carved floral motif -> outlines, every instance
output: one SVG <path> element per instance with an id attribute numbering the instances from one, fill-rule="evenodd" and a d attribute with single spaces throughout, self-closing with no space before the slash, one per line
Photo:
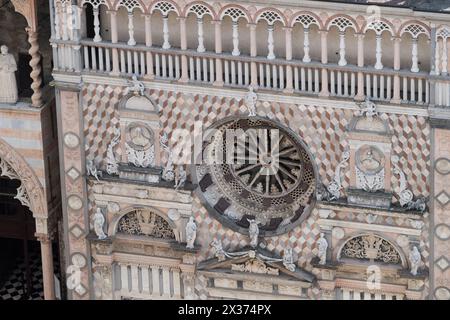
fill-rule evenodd
<path id="1" fill-rule="evenodd" d="M 175 239 L 175 236 L 173 232 L 172 228 L 166 220 L 157 214 L 148 210 L 143 209 L 139 209 L 127 214 L 119 220 L 118 232 L 123 233 L 134 235 L 139 235 L 150 236 L 158 238 L 167 239 Z"/>
<path id="2" fill-rule="evenodd" d="M 377 236 L 373 235 L 364 235 L 353 238 L 347 242 L 344 246 L 342 250 L 341 257 L 353 258 L 358 259 L 369 259 L 386 263 L 396 264 L 400 264 L 401 262 L 400 256 L 396 249 L 387 241 Z"/>

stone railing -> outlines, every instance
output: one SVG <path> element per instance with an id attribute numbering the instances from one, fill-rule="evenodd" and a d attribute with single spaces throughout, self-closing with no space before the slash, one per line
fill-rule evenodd
<path id="1" fill-rule="evenodd" d="M 376 70 L 370 67 L 340 66 L 336 64 L 306 63 L 299 60 L 290 60 L 278 59 L 268 60 L 262 57 L 234 56 L 230 54 L 200 53 L 193 50 L 165 49 L 138 45 L 128 46 L 123 43 L 95 42 L 84 39 L 81 43 L 82 64 L 79 71 L 83 72 L 119 76 L 130 76 L 135 74 L 146 79 L 167 80 L 185 83 L 244 88 L 250 85 L 267 90 L 306 95 L 326 97 L 330 96 L 335 97 L 362 100 L 367 96 L 373 100 L 395 103 L 416 104 L 428 104 L 430 100 L 430 74 L 423 72 L 395 71 L 391 69 Z M 450 105 L 445 93 L 445 84 L 440 84 L 439 90 L 442 105 Z M 72 66 L 61 66 L 57 67 L 62 70 Z"/>

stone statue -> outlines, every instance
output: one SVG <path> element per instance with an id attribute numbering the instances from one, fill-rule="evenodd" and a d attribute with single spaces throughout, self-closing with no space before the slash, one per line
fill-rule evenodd
<path id="1" fill-rule="evenodd" d="M 93 217 L 93 222 L 94 230 L 98 238 L 98 239 L 102 240 L 106 238 L 107 237 L 103 230 L 105 222 L 105 219 L 103 214 L 101 208 L 97 208 L 97 210 Z"/>
<path id="2" fill-rule="evenodd" d="M 144 84 L 137 79 L 137 75 L 135 74 L 132 75 L 132 79 L 133 80 L 129 81 L 129 86 L 127 89 L 126 94 L 130 93 L 128 92 L 132 92 L 136 95 L 139 95 L 144 96 L 144 92 L 145 88 Z"/>
<path id="3" fill-rule="evenodd" d="M 194 247 L 194 243 L 196 238 L 197 227 L 193 217 L 191 216 L 187 224 L 186 225 L 186 241 L 187 243 L 186 248 L 191 249 L 195 248 Z"/>
<path id="4" fill-rule="evenodd" d="M 247 108 L 249 113 L 249 114 L 247 115 L 251 117 L 256 116 L 256 109 L 257 95 L 254 91 L 253 87 L 251 86 L 249 86 L 249 92 L 246 94 L 245 99 L 245 104 Z"/>
<path id="5" fill-rule="evenodd" d="M 361 115 L 364 115 L 370 120 L 374 119 L 372 118 L 378 115 L 377 108 L 375 104 L 368 98 L 366 98 L 364 102 L 360 105 L 361 109 Z"/>
<path id="6" fill-rule="evenodd" d="M 326 259 L 328 244 L 327 240 L 324 238 L 324 234 L 322 233 L 320 233 L 320 237 L 317 242 L 318 250 L 319 264 L 323 265 L 326 263 Z"/>
<path id="7" fill-rule="evenodd" d="M 0 103 L 16 103 L 18 99 L 18 91 L 16 82 L 15 71 L 17 71 L 17 65 L 13 55 L 8 53 L 8 47 L 3 44 L 0 48 Z"/>
<path id="8" fill-rule="evenodd" d="M 107 156 L 106 160 L 107 164 L 106 166 L 106 170 L 109 175 L 116 175 L 119 173 L 118 168 L 118 161 L 115 155 L 114 151 L 114 147 L 119 143 L 120 137 L 120 129 L 116 128 L 114 137 L 110 143 L 107 148 Z"/>
<path id="9" fill-rule="evenodd" d="M 215 252 L 214 254 L 218 261 L 222 261 L 226 260 L 226 254 L 223 248 L 222 243 L 220 239 L 215 239 L 211 242 L 211 246 L 214 248 Z"/>
<path id="10" fill-rule="evenodd" d="M 173 158 L 172 151 L 169 151 L 168 160 L 166 165 L 163 170 L 162 177 L 163 180 L 170 182 L 175 180 L 175 171 L 173 163 Z"/>
<path id="11" fill-rule="evenodd" d="M 400 160 L 398 156 L 392 156 L 391 160 L 393 164 L 393 171 L 394 173 L 399 175 L 400 181 L 399 201 L 401 206 L 404 207 L 408 207 L 413 201 L 414 196 L 411 190 L 408 189 L 407 185 L 407 181 L 405 173 L 400 169 L 399 164 Z"/>
<path id="12" fill-rule="evenodd" d="M 327 200 L 329 201 L 338 200 L 340 197 L 340 190 L 342 189 L 341 176 L 341 169 L 345 168 L 347 166 L 347 162 L 350 157 L 350 153 L 347 151 L 343 153 L 343 158 L 336 168 L 334 178 L 332 182 L 328 185 L 327 189 L 328 193 L 332 196 Z"/>
<path id="13" fill-rule="evenodd" d="M 258 246 L 258 242 L 259 230 L 258 224 L 256 221 L 256 219 L 247 219 L 250 225 L 249 226 L 249 231 L 250 243 L 251 247 L 255 248 Z"/>
<path id="14" fill-rule="evenodd" d="M 98 181 L 99 181 L 99 177 L 102 177 L 102 172 L 97 169 L 93 160 L 88 160 L 86 164 L 86 171 L 87 175 L 92 176 Z"/>
<path id="15" fill-rule="evenodd" d="M 296 267 L 293 260 L 293 255 L 292 248 L 286 248 L 283 255 L 283 264 L 289 271 L 294 272 L 295 272 Z"/>
<path id="16" fill-rule="evenodd" d="M 178 175 L 176 179 L 175 185 L 175 189 L 178 190 L 179 188 L 184 186 L 186 181 L 187 175 L 186 171 L 184 170 L 183 166 L 179 166 L 181 167 L 178 167 Z"/>
<path id="17" fill-rule="evenodd" d="M 418 246 L 414 246 L 410 252 L 409 256 L 410 266 L 410 273 L 415 276 L 417 275 L 418 269 L 420 265 L 421 261 L 421 255 L 417 247 Z"/>

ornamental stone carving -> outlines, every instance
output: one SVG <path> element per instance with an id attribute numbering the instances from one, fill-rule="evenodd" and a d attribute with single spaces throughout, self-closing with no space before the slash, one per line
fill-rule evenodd
<path id="1" fill-rule="evenodd" d="M 251 259 L 242 264 L 232 264 L 231 266 L 231 270 L 249 273 L 265 274 L 272 275 L 279 275 L 279 269 L 275 268 L 269 267 L 262 261 L 257 259 Z"/>
<path id="2" fill-rule="evenodd" d="M 44 194 L 43 188 L 38 178 L 20 154 L 0 138 L 0 175 L 6 176 L 12 179 L 17 179 L 21 181 L 20 198 L 28 204 L 34 218 L 47 218 L 47 205 Z"/>
<path id="3" fill-rule="evenodd" d="M 148 209 L 137 209 L 127 214 L 120 219 L 118 225 L 118 233 L 123 233 L 132 235 L 149 236 L 168 240 L 175 239 L 173 229 L 170 225 L 164 218 Z"/>
<path id="4" fill-rule="evenodd" d="M 380 261 L 385 263 L 396 264 L 400 264 L 401 260 L 400 255 L 393 245 L 384 239 L 372 234 L 355 237 L 346 242 L 343 248 L 342 248 L 340 257 L 343 258 L 365 259 L 369 260 Z"/>
<path id="5" fill-rule="evenodd" d="M 383 153 L 375 146 L 364 145 L 356 151 L 356 169 L 355 167 L 357 177 L 356 186 L 358 189 L 362 189 L 368 192 L 373 192 L 384 189 L 384 181 L 385 173 L 384 166 L 385 166 Z"/>
<path id="6" fill-rule="evenodd" d="M 129 163 L 137 167 L 147 167 L 154 166 L 155 162 L 155 155 L 154 136 L 153 132 L 150 128 L 145 125 L 141 123 L 133 122 L 126 127 L 126 143 L 125 143 L 127 158 Z"/>
<path id="7" fill-rule="evenodd" d="M 341 170 L 346 167 L 348 163 L 347 162 L 350 157 L 350 153 L 348 152 L 344 152 L 343 155 L 341 162 L 338 165 L 335 170 L 334 178 L 332 182 L 328 185 L 327 190 L 329 194 L 328 199 L 326 200 L 331 201 L 340 199 L 341 195 L 342 186 L 341 177 Z"/>
<path id="8" fill-rule="evenodd" d="M 311 156 L 305 145 L 296 134 L 275 121 L 256 116 L 252 117 L 239 116 L 225 118 L 215 123 L 204 137 L 203 144 L 203 155 L 204 163 L 192 167 L 191 175 L 194 183 L 199 186 L 197 190 L 202 200 L 207 203 L 211 214 L 229 227 L 246 235 L 250 226 L 249 220 L 256 219 L 265 236 L 284 233 L 291 229 L 302 220 L 312 209 L 315 193 L 316 177 Z M 231 153 L 228 148 L 222 148 L 225 142 L 235 141 L 236 152 Z M 231 138 L 226 136 L 230 133 L 235 135 Z"/>

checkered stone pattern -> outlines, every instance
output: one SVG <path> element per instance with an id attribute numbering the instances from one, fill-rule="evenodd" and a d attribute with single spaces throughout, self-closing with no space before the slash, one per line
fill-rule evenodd
<path id="1" fill-rule="evenodd" d="M 25 282 L 24 277 L 26 273 L 26 266 L 23 260 L 19 259 L 16 266 L 0 289 L 0 300 L 20 300 L 24 299 L 24 284 Z M 43 286 L 42 269 L 39 251 L 38 250 L 30 255 L 30 269 L 32 277 L 32 291 L 29 300 L 44 300 Z"/>
<path id="2" fill-rule="evenodd" d="M 108 146 L 114 135 L 114 129 L 119 127 L 119 118 L 117 113 L 118 103 L 123 93 L 123 87 L 115 87 L 89 84 L 83 88 L 82 95 L 83 99 L 82 102 L 84 122 L 84 132 L 86 144 L 85 149 L 87 159 L 93 159 L 98 164 L 103 166 L 103 161 L 106 156 L 106 151 Z M 120 150 L 117 150 L 117 154 L 120 155 Z"/>

